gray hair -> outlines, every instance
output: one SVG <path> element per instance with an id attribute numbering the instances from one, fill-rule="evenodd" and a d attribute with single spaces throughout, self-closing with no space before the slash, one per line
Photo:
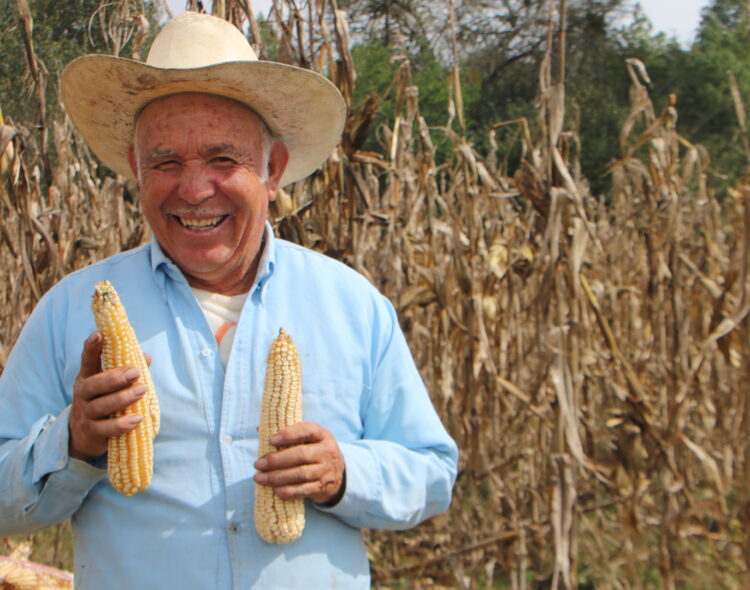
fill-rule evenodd
<path id="1" fill-rule="evenodd" d="M 265 184 L 268 180 L 269 174 L 269 164 L 271 149 L 273 145 L 277 140 L 264 120 L 258 115 L 261 133 L 261 148 L 262 152 L 261 167 L 261 182 Z"/>

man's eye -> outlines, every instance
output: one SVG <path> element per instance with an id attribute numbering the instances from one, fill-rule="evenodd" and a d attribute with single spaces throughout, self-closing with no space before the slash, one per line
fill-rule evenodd
<path id="1" fill-rule="evenodd" d="M 224 156 L 218 156 L 211 159 L 211 163 L 219 167 L 227 168 L 232 166 L 236 163 L 234 159 Z"/>
<path id="2" fill-rule="evenodd" d="M 167 160 L 160 162 L 156 163 L 154 167 L 159 170 L 164 171 L 171 171 L 176 169 L 180 164 L 175 160 Z"/>

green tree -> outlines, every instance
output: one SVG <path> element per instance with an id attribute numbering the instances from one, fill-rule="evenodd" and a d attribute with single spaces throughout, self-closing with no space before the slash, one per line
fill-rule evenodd
<path id="1" fill-rule="evenodd" d="M 639 7 L 634 11 L 632 20 L 619 27 L 613 26 L 611 16 L 622 8 L 618 4 L 598 5 L 592 3 L 572 11 L 569 20 L 567 72 L 567 91 L 570 110 L 576 120 L 570 123 L 579 133 L 582 140 L 581 151 L 584 175 L 588 178 L 595 193 L 607 192 L 610 184 L 609 168 L 614 159 L 620 156 L 619 141 L 620 130 L 631 109 L 629 90 L 631 83 L 626 67 L 626 58 L 637 58 L 645 64 L 652 80 L 658 81 L 659 85 L 652 85 L 652 95 L 657 111 L 665 106 L 668 94 L 672 91 L 666 75 L 686 54 L 676 40 L 654 32 L 651 23 Z"/>
<path id="2" fill-rule="evenodd" d="M 424 37 L 426 33 L 425 25 L 429 21 L 428 2 L 413 0 L 344 0 L 339 4 L 342 8 L 346 9 L 354 31 L 360 39 L 380 40 L 387 46 L 417 38 Z"/>
<path id="3" fill-rule="evenodd" d="M 407 68 L 400 73 L 408 76 L 407 83 L 418 88 L 420 112 L 429 126 L 439 128 L 444 127 L 449 119 L 449 88 L 450 68 L 439 61 L 429 43 L 424 38 L 408 52 L 395 50 L 382 40 L 376 39 L 369 42 L 356 45 L 351 49 L 357 73 L 357 81 L 353 95 L 355 108 L 359 110 L 373 93 L 378 96 L 379 110 L 370 128 L 376 130 L 378 122 L 393 122 L 395 117 L 398 88 L 401 81 L 399 74 L 400 68 Z M 471 106 L 479 97 L 479 78 L 468 68 L 460 72 L 464 104 Z M 378 139 L 371 132 L 364 149 L 375 149 Z M 439 132 L 434 137 L 440 159 L 443 146 Z"/>
<path id="4" fill-rule="evenodd" d="M 32 39 L 35 53 L 46 82 L 46 104 L 49 117 L 58 116 L 57 92 L 59 75 L 66 64 L 74 58 L 87 53 L 110 53 L 119 50 L 120 54 L 129 57 L 137 35 L 132 34 L 136 27 L 132 23 L 125 23 L 119 27 L 108 27 L 107 16 L 117 10 L 132 9 L 133 15 L 142 14 L 150 24 L 151 35 L 155 27 L 154 8 L 151 2 L 128 2 L 124 1 L 106 4 L 98 0 L 28 0 L 28 5 L 33 21 Z M 11 117 L 16 124 L 30 126 L 39 125 L 36 99 L 29 76 L 27 56 L 24 46 L 24 25 L 15 0 L 0 0 L 0 54 L 3 58 L 0 62 L 0 106 L 5 114 Z"/>
<path id="5" fill-rule="evenodd" d="M 746 57 L 750 52 L 750 14 L 746 0 L 715 0 L 704 11 L 696 40 L 689 49 L 680 47 L 676 41 L 652 33 L 647 19 L 641 18 L 621 32 L 626 57 L 638 57 L 646 66 L 652 82 L 650 93 L 658 114 L 665 106 L 668 95 L 673 93 L 677 96 L 678 132 L 693 143 L 704 145 L 711 157 L 711 181 L 720 195 L 742 175 L 748 163 L 741 139 L 741 131 L 729 81 L 730 75 L 734 77 L 741 95 L 745 101 L 750 100 L 750 66 Z"/>
<path id="6" fill-rule="evenodd" d="M 679 96 L 680 130 L 694 141 L 704 144 L 713 158 L 712 169 L 731 183 L 743 173 L 748 163 L 740 139 L 741 132 L 729 82 L 730 73 L 735 78 L 742 97 L 745 101 L 750 100 L 750 63 L 747 58 L 750 53 L 750 8 L 745 0 L 717 0 L 704 11 L 698 36 L 688 55 L 671 60 L 670 71 L 675 73 L 673 79 L 667 78 Z"/>
<path id="7" fill-rule="evenodd" d="M 615 0 L 581 0 L 568 3 L 566 38 L 566 96 L 568 103 L 566 128 L 577 132 L 581 140 L 581 157 L 583 173 L 591 182 L 595 193 L 604 192 L 609 185 L 608 165 L 617 154 L 619 129 L 628 109 L 628 80 L 625 67 L 625 59 L 632 56 L 629 40 L 613 24 L 624 3 Z M 546 48 L 547 24 L 540 29 L 539 23 L 518 37 L 525 41 L 524 51 L 513 51 L 519 46 L 481 49 L 466 59 L 482 76 L 481 99 L 474 102 L 469 115 L 476 134 L 496 123 L 525 117 L 533 124 L 536 120 L 536 106 L 539 89 L 538 74 Z M 520 154 L 519 146 L 512 144 L 516 133 L 510 127 L 499 140 L 503 155 L 509 158 L 509 169 L 515 169 L 515 160 Z M 639 42 L 644 43 L 647 36 L 640 36 Z"/>

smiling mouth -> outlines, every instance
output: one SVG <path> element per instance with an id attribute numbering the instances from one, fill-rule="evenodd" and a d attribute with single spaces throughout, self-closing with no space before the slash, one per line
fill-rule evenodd
<path id="1" fill-rule="evenodd" d="M 217 226 L 226 219 L 227 215 L 223 215 L 210 218 L 200 219 L 192 219 L 180 217 L 176 215 L 174 216 L 183 227 L 195 231 L 205 231 L 213 228 Z"/>

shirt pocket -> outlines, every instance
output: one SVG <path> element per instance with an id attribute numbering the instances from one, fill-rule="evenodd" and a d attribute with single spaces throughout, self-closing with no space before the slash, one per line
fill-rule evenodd
<path id="1" fill-rule="evenodd" d="M 363 427 L 361 407 L 364 397 L 365 385 L 357 380 L 341 378 L 334 378 L 313 374 L 303 374 L 302 392 L 303 420 L 317 422 L 332 432 L 337 440 L 344 442 L 351 442 L 362 439 Z"/>

